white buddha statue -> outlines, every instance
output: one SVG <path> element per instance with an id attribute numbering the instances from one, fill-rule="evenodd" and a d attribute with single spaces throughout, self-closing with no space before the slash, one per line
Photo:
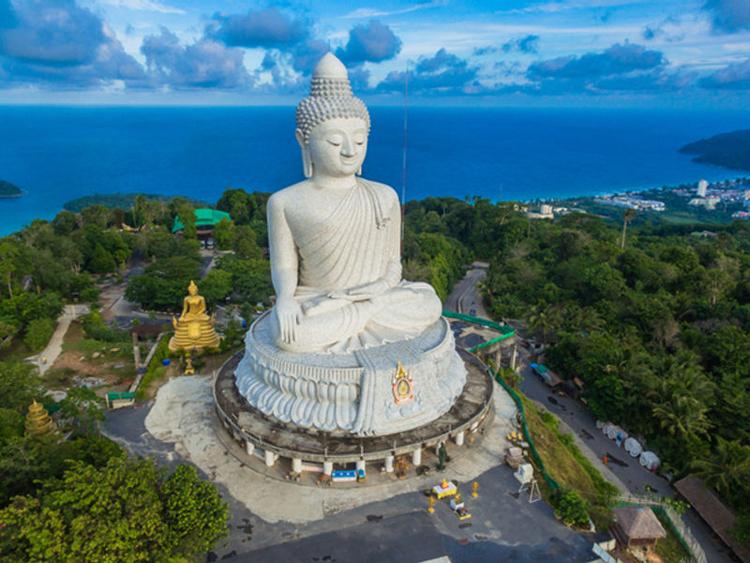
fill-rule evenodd
<path id="1" fill-rule="evenodd" d="M 275 308 L 255 321 L 246 335 L 246 351 L 235 370 L 236 387 L 251 407 L 276 420 L 314 430 L 363 436 L 393 434 L 428 423 L 450 410 L 466 382 L 466 369 L 457 352 L 448 322 L 441 318 L 441 302 L 430 285 L 401 280 L 400 244 L 401 214 L 397 195 L 390 187 L 358 177 L 365 158 L 370 121 L 364 102 L 353 96 L 345 68 L 336 57 L 328 53 L 314 70 L 311 94 L 298 105 L 296 136 L 301 148 L 306 179 L 274 194 L 267 205 L 272 276 L 277 298 Z"/>
<path id="2" fill-rule="evenodd" d="M 267 205 L 272 276 L 277 298 L 274 316 L 277 346 L 292 352 L 347 352 L 415 336 L 439 319 L 442 305 L 431 285 L 402 281 L 400 248 L 401 214 L 398 197 L 391 187 L 358 177 L 365 159 L 370 122 L 368 111 L 361 100 L 353 96 L 345 67 L 335 56 L 329 53 L 323 57 L 313 74 L 311 95 L 298 104 L 296 138 L 301 148 L 306 179 L 274 194 Z"/>

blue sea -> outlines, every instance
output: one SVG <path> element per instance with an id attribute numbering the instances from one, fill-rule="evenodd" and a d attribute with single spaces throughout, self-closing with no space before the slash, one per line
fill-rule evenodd
<path id="1" fill-rule="evenodd" d="M 186 196 L 213 203 L 228 186 L 270 192 L 302 179 L 299 151 L 294 138 L 294 107 L 149 108 L 135 107 L 42 107 L 0 106 L 0 177 L 19 186 L 27 193 L 20 199 L 0 200 L 0 234 L 11 233 L 36 218 L 52 218 L 67 200 L 95 193 L 136 192 Z M 744 173 L 694 163 L 676 150 L 685 143 L 722 132 L 750 127 L 750 112 L 547 109 L 410 108 L 408 119 L 407 200 L 435 196 L 482 196 L 495 200 L 554 198 L 648 188 L 668 184 L 737 177 Z M 403 111 L 399 108 L 371 107 L 373 126 L 364 176 L 393 185 L 401 193 L 402 183 Z"/>

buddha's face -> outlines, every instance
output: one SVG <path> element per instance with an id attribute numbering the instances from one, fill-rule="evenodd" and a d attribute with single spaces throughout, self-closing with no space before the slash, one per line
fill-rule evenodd
<path id="1" fill-rule="evenodd" d="M 189 284 L 188 291 L 189 295 L 193 296 L 197 295 L 197 286 L 193 284 L 191 284 L 190 286 Z"/>
<path id="2" fill-rule="evenodd" d="M 317 125 L 312 129 L 307 145 L 303 150 L 308 150 L 314 173 L 329 176 L 340 177 L 351 176 L 359 171 L 365 159 L 367 147 L 367 127 L 363 119 L 357 118 L 333 118 Z"/>

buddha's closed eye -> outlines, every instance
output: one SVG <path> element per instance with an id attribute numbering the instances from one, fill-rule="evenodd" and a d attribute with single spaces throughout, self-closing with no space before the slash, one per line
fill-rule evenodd
<path id="1" fill-rule="evenodd" d="M 327 142 L 334 146 L 339 146 L 342 144 L 343 140 L 341 136 L 337 135 L 336 136 L 328 137 Z"/>

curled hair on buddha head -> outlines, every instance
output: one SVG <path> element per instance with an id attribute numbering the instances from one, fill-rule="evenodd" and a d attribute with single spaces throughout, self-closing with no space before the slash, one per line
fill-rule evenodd
<path id="1" fill-rule="evenodd" d="M 367 109 L 363 101 L 353 95 L 346 68 L 338 58 L 329 52 L 319 61 L 312 75 L 311 91 L 309 96 L 300 101 L 296 110 L 296 125 L 305 144 L 309 141 L 310 133 L 315 126 L 327 120 L 337 118 L 359 118 L 364 121 L 369 134 L 370 126 L 370 117 Z"/>

